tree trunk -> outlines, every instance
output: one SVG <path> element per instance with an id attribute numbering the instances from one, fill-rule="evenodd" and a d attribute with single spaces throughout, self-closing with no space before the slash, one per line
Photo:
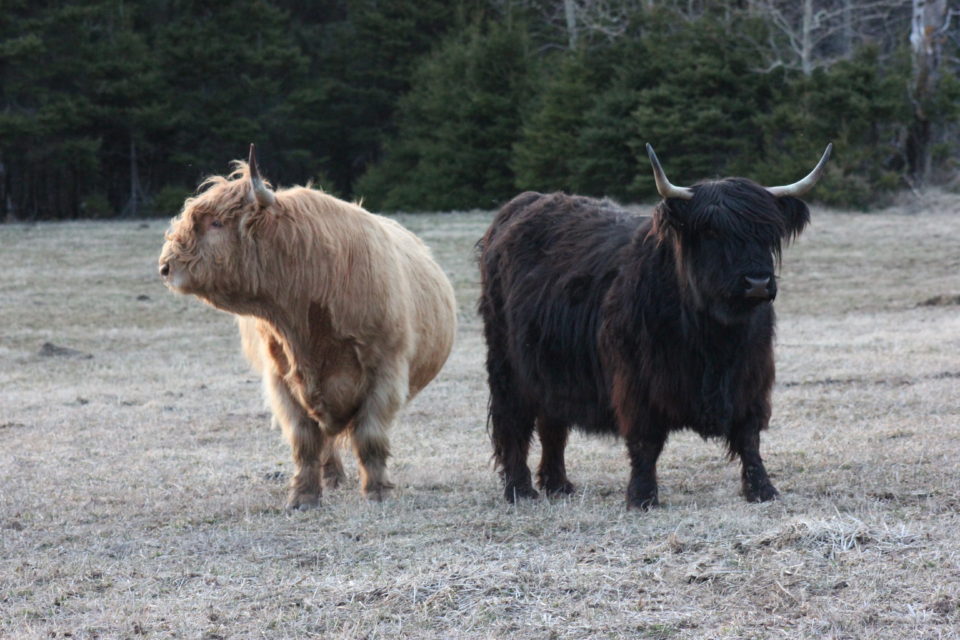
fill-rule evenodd
<path id="1" fill-rule="evenodd" d="M 566 25 L 568 36 L 568 45 L 571 50 L 576 48 L 577 44 L 577 30 L 576 11 L 575 0 L 564 0 L 564 9 Z"/>
<path id="2" fill-rule="evenodd" d="M 854 48 L 854 38 L 855 38 L 853 17 L 855 9 L 853 0 L 844 0 L 843 7 L 843 58 L 851 58 Z"/>
<path id="3" fill-rule="evenodd" d="M 143 198 L 143 194 L 140 185 L 139 175 L 136 156 L 136 145 L 132 134 L 131 133 L 130 146 L 130 194 L 129 199 L 122 212 L 120 217 L 137 217 L 139 210 L 139 205 Z"/>
<path id="4" fill-rule="evenodd" d="M 943 39 L 943 30 L 947 16 L 947 0 L 912 0 L 912 15 L 910 39 L 912 54 L 912 69 L 911 98 L 913 106 L 913 121 L 908 132 L 906 150 L 909 173 L 914 186 L 922 186 L 930 180 L 932 147 L 935 141 L 935 123 L 931 119 L 929 107 L 938 90 Z"/>
<path id="5" fill-rule="evenodd" d="M 809 76 L 813 73 L 812 47 L 813 13 L 813 0 L 804 0 L 803 9 L 801 40 L 801 68 L 804 75 Z"/>

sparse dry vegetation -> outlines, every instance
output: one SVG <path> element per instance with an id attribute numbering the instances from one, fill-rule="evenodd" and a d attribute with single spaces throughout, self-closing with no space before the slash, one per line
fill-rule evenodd
<path id="1" fill-rule="evenodd" d="M 813 210 L 813 225 L 785 255 L 781 284 L 777 383 L 771 429 L 764 435 L 763 454 L 783 500 L 761 506 L 741 501 L 737 466 L 727 462 L 720 446 L 685 433 L 670 440 L 659 465 L 663 506 L 648 513 L 626 512 L 623 497 L 628 468 L 622 443 L 574 436 L 568 451 L 569 472 L 579 491 L 570 499 L 509 506 L 502 501 L 485 427 L 484 349 L 474 305 L 479 288 L 472 247 L 489 220 L 489 214 L 409 215 L 399 219 L 428 241 L 459 292 L 461 327 L 454 353 L 443 372 L 406 410 L 392 432 L 394 498 L 371 504 L 359 497 L 350 454 L 345 457 L 354 482 L 325 494 L 322 509 L 299 514 L 282 511 L 289 453 L 262 404 L 259 383 L 242 360 L 232 319 L 191 299 L 167 294 L 155 274 L 165 221 L 0 225 L 0 637 L 382 638 L 944 638 L 960 636 L 960 250 L 960 198 L 936 195 L 924 204 L 869 215 Z"/>

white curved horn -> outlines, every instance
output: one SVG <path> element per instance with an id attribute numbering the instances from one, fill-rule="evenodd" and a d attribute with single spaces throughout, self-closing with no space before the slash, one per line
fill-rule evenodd
<path id="1" fill-rule="evenodd" d="M 788 196 L 799 197 L 811 189 L 821 177 L 824 170 L 825 165 L 831 154 L 833 145 L 829 143 L 816 167 L 805 177 L 799 181 L 789 185 L 770 187 L 766 189 L 775 197 L 781 197 Z"/>
<path id="2" fill-rule="evenodd" d="M 251 142 L 248 161 L 249 169 L 249 173 L 252 190 L 251 192 L 252 196 L 261 207 L 266 207 L 272 205 L 275 201 L 275 194 L 266 185 L 260 175 L 258 170 L 255 153 L 255 145 Z"/>
<path id="3" fill-rule="evenodd" d="M 671 198 L 686 199 L 690 199 L 694 196 L 692 190 L 686 187 L 678 187 L 671 184 L 667 178 L 663 169 L 651 145 L 647 142 L 646 149 L 653 168 L 654 176 L 658 192 L 664 199 Z"/>

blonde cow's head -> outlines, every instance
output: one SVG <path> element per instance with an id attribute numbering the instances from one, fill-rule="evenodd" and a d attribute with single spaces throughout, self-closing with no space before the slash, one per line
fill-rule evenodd
<path id="1" fill-rule="evenodd" d="M 159 274 L 168 288 L 181 294 L 192 294 L 228 311 L 243 312 L 245 306 L 254 300 L 266 285 L 257 250 L 256 236 L 262 235 L 273 222 L 276 212 L 270 211 L 277 207 L 275 194 L 259 175 L 253 143 L 251 144 L 248 164 L 238 162 L 233 173 L 226 177 L 218 176 L 207 179 L 201 186 L 199 195 L 186 199 L 181 214 L 172 219 L 159 260 Z"/>

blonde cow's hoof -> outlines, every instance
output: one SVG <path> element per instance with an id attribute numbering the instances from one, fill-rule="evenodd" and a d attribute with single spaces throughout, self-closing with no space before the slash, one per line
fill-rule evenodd
<path id="1" fill-rule="evenodd" d="M 342 466 L 338 463 L 329 463 L 322 466 L 322 481 L 324 489 L 337 489 L 346 479 L 346 475 Z"/>
<path id="2" fill-rule="evenodd" d="M 381 502 L 390 495 L 395 486 L 393 483 L 379 483 L 378 484 L 368 486 L 363 488 L 363 494 L 367 499 L 372 501 Z"/>
<path id="3" fill-rule="evenodd" d="M 320 507 L 320 495 L 315 493 L 302 493 L 291 491 L 288 495 L 286 506 L 287 511 L 306 511 Z"/>

